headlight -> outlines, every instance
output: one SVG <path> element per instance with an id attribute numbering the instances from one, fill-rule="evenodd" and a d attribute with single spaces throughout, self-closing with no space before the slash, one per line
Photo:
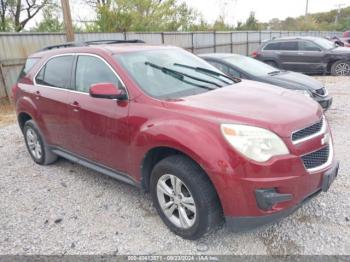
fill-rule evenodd
<path id="1" fill-rule="evenodd" d="M 305 90 L 293 90 L 296 92 L 304 95 L 308 97 L 312 97 L 311 96 L 310 92 L 309 92 Z"/>
<path id="2" fill-rule="evenodd" d="M 221 131 L 223 135 L 226 139 L 235 149 L 248 158 L 254 160 L 258 162 L 265 162 L 274 156 L 280 155 L 284 155 L 290 153 L 284 142 L 277 135 L 270 131 L 265 129 L 246 125 L 226 124 L 221 124 Z"/>

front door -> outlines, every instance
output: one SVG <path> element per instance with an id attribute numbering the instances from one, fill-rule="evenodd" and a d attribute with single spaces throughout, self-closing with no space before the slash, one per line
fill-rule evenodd
<path id="1" fill-rule="evenodd" d="M 92 55 L 79 55 L 76 60 L 75 77 L 74 81 L 75 91 L 74 95 L 68 99 L 71 106 L 70 113 L 70 123 L 72 132 L 71 141 L 74 145 L 73 152 L 92 161 L 122 172 L 127 170 L 128 162 L 128 155 L 129 137 L 128 122 L 129 100 L 119 101 L 112 99 L 94 98 L 89 95 L 89 89 L 91 85 L 98 83 L 113 83 L 116 87 L 124 88 L 119 78 L 111 67 L 102 58 Z"/>

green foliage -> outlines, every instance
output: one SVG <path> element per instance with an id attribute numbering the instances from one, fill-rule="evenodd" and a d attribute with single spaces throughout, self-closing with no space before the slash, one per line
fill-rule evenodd
<path id="1" fill-rule="evenodd" d="M 60 10 L 58 6 L 56 5 L 49 5 L 45 7 L 44 7 L 42 13 L 43 11 L 43 16 L 42 20 L 38 23 L 36 23 L 36 25 L 34 29 L 33 28 L 34 31 L 43 32 L 62 32 L 64 28 L 63 23 L 60 19 Z"/>
<path id="2" fill-rule="evenodd" d="M 296 31 L 303 30 L 329 31 L 342 31 L 349 30 L 350 26 L 350 7 L 342 9 L 338 15 L 338 22 L 336 23 L 337 10 L 333 10 L 328 12 L 309 14 L 305 19 L 305 16 L 302 16 L 295 18 L 288 17 L 288 18 L 284 20 L 274 19 L 270 20 L 269 25 L 269 29 L 274 30 L 287 30 L 291 31 L 296 30 Z"/>
<path id="3" fill-rule="evenodd" d="M 123 31 L 165 31 L 188 30 L 193 23 L 196 17 L 196 12 L 184 3 L 180 4 L 175 0 L 165 0 L 161 1 L 157 0 L 112 0 L 110 4 L 97 5 L 97 20 L 95 25 L 89 25 L 89 30 L 94 29 L 98 31 L 108 32 Z"/>

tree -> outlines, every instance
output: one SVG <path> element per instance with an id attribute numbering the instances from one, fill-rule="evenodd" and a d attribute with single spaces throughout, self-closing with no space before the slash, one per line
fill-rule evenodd
<path id="1" fill-rule="evenodd" d="M 64 29 L 63 23 L 60 19 L 60 12 L 61 12 L 60 8 L 56 5 L 49 5 L 45 7 L 44 7 L 42 12 L 43 16 L 42 20 L 38 23 L 36 23 L 34 30 L 40 32 L 62 32 Z"/>
<path id="2" fill-rule="evenodd" d="M 177 0 L 91 0 L 90 5 L 95 6 L 97 13 L 96 29 L 99 31 L 109 32 L 124 31 L 143 31 L 188 30 L 196 19 L 196 12 L 184 3 L 178 4 Z"/>
<path id="3" fill-rule="evenodd" d="M 1 26 L 0 28 L 3 32 L 11 28 L 18 32 L 24 29 L 27 23 L 36 16 L 43 7 L 49 4 L 51 0 L 0 0 L 0 17 L 1 21 L 0 22 Z"/>

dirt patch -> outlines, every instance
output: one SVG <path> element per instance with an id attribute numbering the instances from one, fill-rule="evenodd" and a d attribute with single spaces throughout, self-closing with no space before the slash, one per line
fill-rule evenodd
<path id="1" fill-rule="evenodd" d="M 14 107 L 9 101 L 5 100 L 0 100 L 0 126 L 5 126 L 9 124 L 14 123 L 16 120 Z"/>

